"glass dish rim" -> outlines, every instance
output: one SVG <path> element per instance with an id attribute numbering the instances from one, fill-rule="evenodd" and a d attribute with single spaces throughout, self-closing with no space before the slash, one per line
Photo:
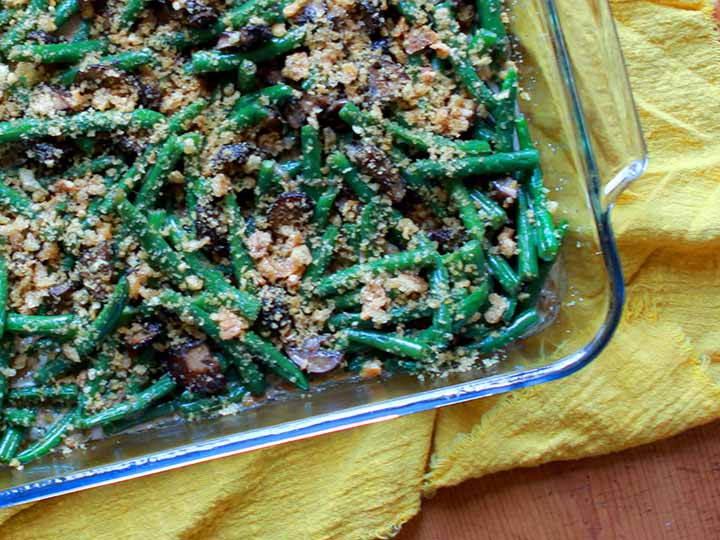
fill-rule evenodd
<path id="1" fill-rule="evenodd" d="M 647 153 L 634 102 L 633 109 L 643 151 L 641 158 L 628 164 L 601 189 L 600 178 L 584 121 L 584 117 L 554 0 L 544 0 L 552 23 L 553 38 L 557 46 L 557 58 L 573 109 L 573 118 L 583 143 L 581 148 L 590 181 L 588 189 L 599 238 L 601 251 L 608 275 L 608 283 L 611 296 L 604 323 L 593 339 L 582 348 L 548 365 L 516 372 L 501 374 L 385 400 L 381 402 L 362 405 L 263 428 L 258 428 L 176 448 L 15 487 L 0 492 L 0 509 L 118 482 L 280 444 L 378 422 L 556 380 L 576 372 L 594 360 L 609 342 L 620 321 L 625 295 L 622 268 L 610 221 L 613 196 L 642 174 L 647 166 Z M 601 201 L 604 195 L 611 203 L 604 207 Z M 613 20 L 612 34 L 617 41 L 617 33 Z M 627 81 L 627 71 L 624 64 L 621 72 Z"/>

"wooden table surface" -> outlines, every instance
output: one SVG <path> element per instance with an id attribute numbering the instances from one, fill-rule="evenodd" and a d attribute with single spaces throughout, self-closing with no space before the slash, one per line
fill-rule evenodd
<path id="1" fill-rule="evenodd" d="M 720 539 L 720 421 L 688 432 L 667 440 L 607 456 L 570 462 L 552 463 L 538 468 L 520 469 L 493 475 L 439 491 L 433 499 L 424 501 L 421 513 L 406 525 L 395 540 L 543 540 L 609 539 L 648 540 L 670 539 L 707 540 Z"/>

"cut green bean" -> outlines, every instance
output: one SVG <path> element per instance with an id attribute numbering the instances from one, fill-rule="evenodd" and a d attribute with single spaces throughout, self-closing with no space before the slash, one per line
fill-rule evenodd
<path id="1" fill-rule="evenodd" d="M 46 454 L 61 443 L 67 432 L 72 429 L 77 419 L 77 411 L 71 411 L 51 426 L 41 439 L 32 444 L 24 450 L 16 455 L 15 459 L 24 464 L 40 457 Z"/>
<path id="2" fill-rule="evenodd" d="M 24 438 L 25 430 L 20 427 L 8 426 L 0 439 L 0 462 L 9 463 L 16 455 Z"/>
<path id="3" fill-rule="evenodd" d="M 36 384 L 42 385 L 46 384 L 59 377 L 63 376 L 80 367 L 81 363 L 76 363 L 63 356 L 57 356 L 57 357 L 47 361 L 44 365 L 38 368 L 33 375 L 33 379 Z"/>
<path id="4" fill-rule="evenodd" d="M 55 6 L 54 15 L 55 13 L 54 21 L 56 28 L 60 28 L 72 17 L 80 11 L 80 0 L 60 0 Z"/>
<path id="5" fill-rule="evenodd" d="M 75 347 L 80 357 L 87 355 L 94 351 L 100 344 L 103 339 L 116 329 L 121 315 L 129 299 L 129 286 L 127 278 L 124 275 L 118 282 L 114 291 L 103 308 L 91 323 L 82 325 L 78 333 L 75 343 Z"/>
<path id="6" fill-rule="evenodd" d="M 313 200 L 317 200 L 319 196 L 319 189 L 316 184 L 321 181 L 322 177 L 321 168 L 321 144 L 318 130 L 310 125 L 306 125 L 301 128 L 301 141 L 303 172 L 303 189 Z"/>
<path id="7" fill-rule="evenodd" d="M 144 65 L 150 64 L 156 62 L 152 52 L 148 50 L 140 50 L 138 51 L 129 51 L 113 55 L 104 56 L 97 59 L 96 65 L 102 65 L 111 66 L 121 70 L 131 72 Z M 71 86 L 80 72 L 80 67 L 72 67 L 59 74 L 57 78 L 58 83 L 64 86 Z"/>
<path id="8" fill-rule="evenodd" d="M 166 38 L 166 43 L 172 47 L 182 50 L 192 47 L 208 44 L 216 40 L 221 36 L 226 26 L 219 21 L 209 28 L 188 28 L 178 32 L 172 33 Z"/>
<path id="9" fill-rule="evenodd" d="M 141 392 L 132 396 L 130 400 L 114 405 L 102 411 L 90 416 L 81 419 L 80 426 L 85 429 L 108 424 L 126 417 L 147 407 L 152 403 L 166 396 L 176 389 L 177 384 L 169 374 L 165 374 L 149 387 Z"/>
<path id="10" fill-rule="evenodd" d="M 512 150 L 514 145 L 515 125 L 515 113 L 518 87 L 516 70 L 510 68 L 507 72 L 506 77 L 501 86 L 501 94 L 502 98 L 496 110 L 495 149 L 500 152 L 508 152 Z"/>
<path id="11" fill-rule="evenodd" d="M 229 240 L 231 260 L 233 268 L 233 272 L 236 282 L 241 290 L 247 290 L 252 291 L 255 289 L 252 277 L 250 273 L 254 270 L 254 264 L 245 244 L 244 235 L 245 224 L 240 213 L 235 194 L 231 192 L 224 197 L 224 209 L 229 231 Z"/>
<path id="12" fill-rule="evenodd" d="M 484 279 L 481 285 L 467 295 L 463 297 L 459 304 L 454 306 L 452 317 L 453 321 L 453 332 L 457 333 L 471 322 L 474 317 L 486 303 L 490 292 L 490 285 L 489 280 Z"/>
<path id="13" fill-rule="evenodd" d="M 2 413 L 3 419 L 10 425 L 22 427 L 31 427 L 35 422 L 37 415 L 36 411 L 32 409 L 6 408 Z"/>
<path id="14" fill-rule="evenodd" d="M 476 350 L 481 353 L 486 354 L 497 350 L 522 337 L 528 333 L 531 329 L 539 324 L 541 320 L 535 309 L 530 309 L 518 315 L 512 324 L 502 329 L 492 333 L 480 341 L 463 347 L 468 350 Z"/>
<path id="15" fill-rule="evenodd" d="M 363 330 L 355 330 L 351 329 L 345 331 L 348 339 L 353 342 L 358 343 L 399 356 L 412 358 L 418 360 L 423 360 L 429 357 L 430 351 L 430 346 L 417 340 L 413 340 L 393 334 L 388 334 Z"/>
<path id="16" fill-rule="evenodd" d="M 8 58 L 13 61 L 31 62 L 45 64 L 68 63 L 74 63 L 78 62 L 85 56 L 90 53 L 106 51 L 107 43 L 103 40 L 88 40 L 69 43 L 18 45 L 13 47 L 8 54 Z"/>
<path id="17" fill-rule="evenodd" d="M 39 17 L 48 10 L 48 0 L 31 0 L 23 14 L 16 18 L 15 24 L 6 30 L 0 41 L 0 51 L 6 54 L 14 46 L 24 41 L 29 33 L 34 29 L 38 22 Z"/>
<path id="18" fill-rule="evenodd" d="M 412 321 L 427 318 L 432 316 L 435 310 L 426 304 L 420 303 L 411 307 L 405 306 L 397 306 L 393 307 L 387 311 L 387 320 L 384 324 L 394 324 Z M 358 327 L 361 328 L 371 328 L 377 324 L 371 319 L 363 319 L 361 313 L 342 312 L 332 316 L 328 321 L 328 326 L 332 328 Z"/>
<path id="19" fill-rule="evenodd" d="M 237 85 L 239 90 L 244 93 L 250 92 L 257 85 L 257 65 L 251 60 L 243 59 L 238 67 L 237 76 Z"/>
<path id="20" fill-rule="evenodd" d="M 33 208 L 33 202 L 23 193 L 4 184 L 2 180 L 2 176 L 0 176 L 0 205 L 10 208 L 15 212 L 31 219 L 36 219 L 36 213 Z"/>
<path id="21" fill-rule="evenodd" d="M 332 172 L 344 180 L 353 192 L 362 202 L 367 203 L 371 201 L 375 196 L 375 191 L 365 182 L 361 179 L 357 170 L 348 159 L 345 155 L 339 152 L 335 152 L 326 159 Z"/>
<path id="22" fill-rule="evenodd" d="M 120 14 L 119 21 L 121 28 L 129 29 L 134 25 L 138 18 L 141 11 L 145 8 L 146 0 L 127 0 Z"/>
<path id="23" fill-rule="evenodd" d="M 520 285 L 520 279 L 516 273 L 504 257 L 489 250 L 486 253 L 487 266 L 490 272 L 497 280 L 505 291 L 512 296 L 517 295 Z"/>
<path id="24" fill-rule="evenodd" d="M 476 11 L 478 15 L 479 21 L 483 28 L 492 32 L 496 35 L 497 43 L 502 54 L 507 46 L 507 38 L 505 26 L 502 20 L 503 4 L 502 0 L 476 0 Z"/>
<path id="25" fill-rule="evenodd" d="M 258 336 L 252 332 L 248 332 L 245 337 L 244 344 L 252 355 L 268 366 L 272 371 L 285 380 L 293 384 L 303 390 L 309 390 L 309 383 L 300 369 L 291 360 L 286 357 L 271 344 L 263 340 Z"/>
<path id="26" fill-rule="evenodd" d="M 150 128 L 164 119 L 164 115 L 155 111 L 141 108 L 129 113 L 117 111 L 100 112 L 94 111 L 87 111 L 64 117 L 59 117 L 46 119 L 26 118 L 0 122 L 0 143 L 6 143 L 24 140 L 31 140 L 61 134 L 68 136 L 76 136 L 90 132 L 112 131 L 120 127 Z"/>
<path id="27" fill-rule="evenodd" d="M 534 226 L 537 232 L 537 252 L 539 257 L 546 261 L 553 260 L 557 253 L 559 248 L 559 244 L 552 216 L 548 210 L 542 176 L 540 169 L 535 169 L 527 185 L 528 185 L 531 201 L 531 207 L 534 218 Z"/>
<path id="28" fill-rule="evenodd" d="M 412 251 L 407 251 L 385 256 L 377 260 L 357 265 L 341 270 L 322 279 L 314 289 L 314 293 L 319 296 L 328 296 L 355 283 L 360 278 L 365 275 L 371 275 L 383 272 L 389 273 L 412 268 L 419 268 L 432 265 L 436 254 L 432 249 L 422 248 Z"/>
<path id="29" fill-rule="evenodd" d="M 76 401 L 79 391 L 75 384 L 61 384 L 63 385 L 45 386 L 25 386 L 13 388 L 8 392 L 8 401 L 29 401 L 33 402 L 56 401 Z"/>
<path id="30" fill-rule="evenodd" d="M 15 313 L 8 313 L 6 320 L 5 331 L 11 333 L 16 333 L 24 335 L 37 335 L 57 337 L 72 337 L 76 335 L 78 327 L 79 320 L 75 315 L 71 314 L 45 316 L 37 315 L 23 315 Z"/>
<path id="31" fill-rule="evenodd" d="M 518 260 L 518 273 L 521 279 L 525 281 L 530 281 L 536 278 L 538 274 L 538 265 L 535 238 L 530 222 L 529 212 L 530 210 L 524 186 L 518 190 L 517 214 L 516 221 L 517 231 L 516 236 L 517 240 Z"/>
<path id="32" fill-rule="evenodd" d="M 324 232 L 317 249 L 313 251 L 312 262 L 308 267 L 304 275 L 304 281 L 310 281 L 316 280 L 323 276 L 331 260 L 339 232 L 339 228 L 333 225 L 328 225 Z"/>
<path id="33" fill-rule="evenodd" d="M 283 36 L 278 38 L 273 38 L 263 45 L 251 51 L 243 53 L 224 53 L 216 50 L 204 51 L 199 51 L 193 54 L 190 63 L 186 65 L 186 71 L 191 74 L 197 74 L 211 72 L 229 71 L 236 69 L 241 65 L 243 60 L 249 60 L 255 63 L 263 62 L 284 54 L 300 46 L 304 39 L 306 31 L 304 27 L 294 27 Z"/>
<path id="34" fill-rule="evenodd" d="M 336 199 L 340 191 L 338 187 L 333 185 L 328 187 L 319 197 L 316 203 L 313 215 L 313 222 L 318 229 L 321 229 L 327 227 L 328 220 Z"/>
<path id="35" fill-rule="evenodd" d="M 507 215 L 504 209 L 487 195 L 478 190 L 474 190 L 469 193 L 469 195 L 477 207 L 483 220 L 487 222 L 493 229 L 497 229 L 503 226 L 507 221 Z"/>
<path id="36" fill-rule="evenodd" d="M 477 240 L 482 243 L 485 237 L 485 229 L 487 224 L 483 221 L 466 188 L 461 180 L 455 179 L 449 182 L 448 187 L 450 195 L 458 210 L 461 219 L 465 227 L 472 236 Z"/>
<path id="37" fill-rule="evenodd" d="M 7 313 L 8 289 L 8 270 L 6 257 L 0 254 L 0 344 L 4 335 L 6 323 Z M 2 406 L 1 399 L 0 400 L 0 411 Z"/>
<path id="38" fill-rule="evenodd" d="M 511 172 L 518 169 L 523 170 L 532 169 L 537 166 L 539 159 L 538 152 L 534 150 L 523 150 L 515 152 L 498 153 L 480 157 L 475 156 L 443 161 L 428 160 L 416 160 L 408 170 L 412 173 L 428 177 L 461 178 L 471 176 L 494 174 Z"/>
<path id="39" fill-rule="evenodd" d="M 233 28 L 241 28 L 247 25 L 253 17 L 259 17 L 265 19 L 266 23 L 280 22 L 284 19 L 283 12 L 284 6 L 288 4 L 290 0 L 248 0 L 241 3 L 228 12 L 224 19 L 225 24 Z"/>

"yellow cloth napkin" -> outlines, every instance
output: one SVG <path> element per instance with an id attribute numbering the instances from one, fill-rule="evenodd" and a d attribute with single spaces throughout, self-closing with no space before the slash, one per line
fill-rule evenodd
<path id="1" fill-rule="evenodd" d="M 720 101 L 720 50 L 710 0 L 617 0 L 612 2 L 651 156 L 649 172 L 622 196 L 614 212 L 628 282 L 628 300 L 621 327 L 605 353 L 585 370 L 560 381 L 466 404 L 247 454 L 0 512 L 0 539 L 105 539 L 146 538 L 194 540 L 255 539 L 368 539 L 390 535 L 420 509 L 421 494 L 474 477 L 514 467 L 605 453 L 663 438 L 720 416 L 720 390 L 717 383 L 720 354 Z"/>

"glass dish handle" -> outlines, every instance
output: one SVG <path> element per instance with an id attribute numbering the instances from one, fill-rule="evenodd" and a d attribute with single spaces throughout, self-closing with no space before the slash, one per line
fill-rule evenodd
<path id="1" fill-rule="evenodd" d="M 586 133 L 584 139 L 590 143 L 590 178 L 603 211 L 608 210 L 617 196 L 630 183 L 643 173 L 647 164 L 647 152 L 628 77 L 615 23 L 607 0 L 548 0 L 550 17 L 557 17 L 563 32 L 563 42 L 559 46 L 565 49 L 557 52 L 567 57 L 575 83 L 572 91 L 576 92 L 583 114 L 578 116 L 583 124 L 577 128 Z"/>

